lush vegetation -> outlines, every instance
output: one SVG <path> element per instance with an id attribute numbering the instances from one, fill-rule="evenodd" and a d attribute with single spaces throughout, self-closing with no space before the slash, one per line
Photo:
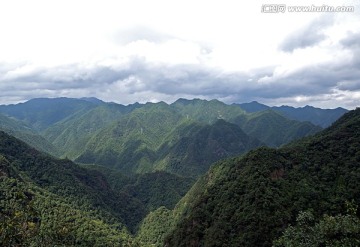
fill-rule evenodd
<path id="1" fill-rule="evenodd" d="M 271 147 L 277 147 L 289 142 L 308 135 L 312 135 L 321 130 L 321 127 L 315 126 L 309 122 L 300 122 L 293 120 L 288 119 L 276 112 L 271 110 L 267 110 L 265 111 L 257 112 L 252 114 L 237 116 L 233 121 L 241 127 L 248 134 L 257 138 L 264 143 Z"/>
<path id="2" fill-rule="evenodd" d="M 271 146 L 278 146 L 300 137 L 315 133 L 321 129 L 309 123 L 302 123 L 288 119 L 274 112 L 258 114 L 245 114 L 238 106 L 230 106 L 218 101 L 188 100 L 181 99 L 170 105 L 163 103 L 147 104 L 126 114 L 118 120 L 96 132 L 87 143 L 82 154 L 76 160 L 77 162 L 98 164 L 118 169 L 127 173 L 143 173 L 161 170 L 184 176 L 197 176 L 205 173 L 213 162 L 229 157 L 243 153 L 264 143 Z"/>
<path id="3" fill-rule="evenodd" d="M 131 105 L 125 106 L 107 103 L 92 98 L 80 99 L 37 99 L 18 105 L 0 106 L 0 128 L 0 156 L 0 246 L 292 246 L 359 246 L 359 229 L 360 167 L 360 110 L 350 111 L 329 128 L 313 136 L 320 128 L 310 123 L 293 120 L 274 108 L 247 113 L 235 105 L 229 106 L 219 101 L 191 100 L 181 99 L 169 105 L 163 102 Z M 290 142 L 303 136 L 309 136 L 296 142 Z M 69 159 L 81 162 L 76 164 Z"/>
<path id="4" fill-rule="evenodd" d="M 0 113 L 0 130 L 5 132 L 11 135 L 16 137 L 30 145 L 41 151 L 43 151 L 53 155 L 58 155 L 59 153 L 57 149 L 53 144 L 38 133 L 29 126 L 23 122 L 19 120 L 6 116 Z"/>
<path id="5" fill-rule="evenodd" d="M 79 99 L 61 98 L 47 99 L 49 98 L 40 98 L 36 99 L 33 99 L 26 102 L 14 105 L 0 105 L 0 112 L 1 112 L 9 116 L 11 116 L 23 121 L 31 126 L 37 130 L 43 130 L 51 125 L 60 121 L 66 118 L 79 111 L 92 108 L 101 103 L 92 101 Z"/>
<path id="6" fill-rule="evenodd" d="M 146 173 L 138 176 L 135 183 L 129 184 L 125 186 L 122 191 L 141 201 L 145 205 L 148 210 L 154 210 L 160 207 L 164 207 L 168 209 L 173 209 L 177 203 L 187 192 L 193 184 L 194 180 L 190 178 L 180 177 L 176 175 L 164 172 L 158 172 L 150 173 Z"/>
<path id="7" fill-rule="evenodd" d="M 288 106 L 270 107 L 259 103 L 255 101 L 254 102 L 239 104 L 237 105 L 247 112 L 251 113 L 258 112 L 271 109 L 281 114 L 290 119 L 301 121 L 308 121 L 314 124 L 325 128 L 329 126 L 340 117 L 348 111 L 345 108 L 327 109 L 316 108 L 311 106 L 307 106 L 298 108 Z"/>
<path id="8" fill-rule="evenodd" d="M 132 236 L 136 231 L 139 224 L 149 211 L 161 207 L 172 209 L 178 201 L 188 190 L 193 183 L 192 179 L 180 177 L 163 172 L 140 175 L 135 178 L 130 178 L 116 171 L 97 166 L 79 166 L 68 160 L 57 160 L 30 147 L 24 143 L 0 131 L 0 246 L 53 246 L 58 245 L 75 246 L 137 246 L 137 241 Z"/>
<path id="9" fill-rule="evenodd" d="M 145 207 L 136 199 L 124 193 L 112 190 L 103 175 L 97 171 L 84 169 L 67 160 L 56 160 L 33 149 L 0 131 L 0 157 L 1 207 L 0 215 L 2 224 L 0 229 L 2 246 L 12 246 L 16 245 L 27 246 L 46 246 L 60 244 L 90 246 L 102 246 L 107 243 L 111 246 L 120 246 L 120 243 L 130 241 L 130 231 L 134 231 L 136 226 L 147 213 Z"/>
<path id="10" fill-rule="evenodd" d="M 227 122 L 223 120 L 217 120 L 213 125 L 200 125 L 192 126 L 190 130 L 187 134 L 181 136 L 179 140 L 172 145 L 165 143 L 167 148 L 163 147 L 160 158 L 155 163 L 156 167 L 160 169 L 163 168 L 168 171 L 187 176 L 191 176 L 203 174 L 207 171 L 212 163 L 222 159 L 235 156 L 243 153 L 260 146 L 263 144 L 255 138 L 250 137 L 243 132 L 239 126 Z"/>
<path id="11" fill-rule="evenodd" d="M 359 223 L 358 219 L 360 212 L 352 209 L 352 217 L 346 214 L 350 201 L 353 209 L 360 204 L 360 153 L 358 148 L 360 144 L 360 109 L 348 113 L 331 127 L 316 135 L 291 144 L 280 149 L 261 148 L 240 157 L 218 162 L 205 176 L 201 178 L 178 204 L 172 212 L 156 211 L 144 221 L 140 233 L 149 231 L 152 227 L 159 232 L 166 232 L 161 236 L 149 241 L 142 233 L 140 238 L 148 243 L 159 243 L 159 239 L 168 246 L 271 246 L 275 244 L 283 246 L 302 246 L 295 244 L 299 240 L 297 234 L 304 234 L 299 217 L 303 216 L 302 212 L 310 212 L 314 222 L 308 226 L 314 231 L 320 231 L 314 245 L 305 245 L 310 246 L 341 246 L 342 241 L 358 241 Z M 168 224 L 170 219 L 174 220 L 167 229 L 160 228 L 162 224 Z"/>
<path id="12" fill-rule="evenodd" d="M 335 216 L 324 215 L 319 222 L 315 222 L 315 218 L 310 211 L 300 212 L 296 220 L 296 226 L 289 226 L 278 240 L 274 241 L 274 247 L 287 247 L 296 246 L 300 247 L 313 246 L 327 246 L 331 247 L 344 246 L 360 246 L 360 220 L 356 215 L 357 206 L 354 206 L 347 214 L 343 215 L 340 214 Z"/>
<path id="13" fill-rule="evenodd" d="M 38 149 L 59 157 L 66 158 L 82 163 L 103 165 L 120 170 L 128 174 L 152 172 L 159 170 L 166 171 L 183 176 L 197 176 L 205 173 L 214 161 L 240 154 L 260 145 L 279 146 L 304 136 L 311 135 L 321 129 L 311 124 L 290 120 L 273 112 L 247 113 L 238 106 L 225 104 L 217 100 L 208 101 L 197 99 L 192 100 L 180 99 L 169 105 L 162 102 L 158 103 L 136 104 L 125 106 L 113 103 L 106 103 L 94 98 L 73 99 L 65 98 L 56 98 L 52 99 L 35 99 L 16 105 L 0 106 L 0 111 L 13 118 L 22 125 L 28 126 L 27 130 L 23 128 L 12 134 Z M 242 129 L 231 126 L 226 123 L 233 123 Z M 218 119 L 226 121 L 218 123 Z"/>

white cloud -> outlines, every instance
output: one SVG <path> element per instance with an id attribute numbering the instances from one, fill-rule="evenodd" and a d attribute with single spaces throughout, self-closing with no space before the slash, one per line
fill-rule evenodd
<path id="1" fill-rule="evenodd" d="M 80 1 L 13 0 L 0 2 L 0 28 L 1 32 L 0 47 L 0 87 L 3 91 L 0 95 L 0 102 L 24 100 L 34 97 L 59 96 L 96 96 L 103 99 L 123 103 L 152 100 L 172 100 L 179 96 L 208 98 L 217 97 L 228 102 L 251 100 L 316 104 L 332 106 L 336 104 L 346 106 L 359 104 L 358 93 L 358 83 L 354 78 L 359 75 L 359 49 L 356 42 L 360 24 L 359 5 L 353 13 L 287 13 L 271 14 L 261 13 L 261 6 L 267 2 L 242 3 L 236 0 L 222 1 L 167 1 L 163 0 L 147 1 L 104 0 Z M 286 5 L 321 5 L 320 1 L 286 1 Z M 327 5 L 354 5 L 354 1 L 329 1 Z M 338 95 L 351 95 L 352 103 Z M 335 100 L 319 100 L 328 97 Z"/>

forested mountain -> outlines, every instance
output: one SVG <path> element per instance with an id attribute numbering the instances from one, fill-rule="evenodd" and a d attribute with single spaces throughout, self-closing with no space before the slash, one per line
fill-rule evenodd
<path id="1" fill-rule="evenodd" d="M 313 243 L 321 243 L 333 235 L 347 243 L 360 235 L 356 207 L 359 203 L 360 193 L 359 153 L 360 109 L 349 112 L 329 128 L 323 131 L 312 123 L 293 120 L 277 110 L 269 109 L 248 113 L 236 105 L 228 105 L 216 100 L 191 100 L 181 99 L 169 105 L 163 102 L 142 104 L 124 105 L 103 102 L 94 98 L 71 99 L 59 98 L 55 99 L 37 99 L 17 105 L 0 106 L 0 136 L 0 245 L 7 246 L 205 246 L 285 246 L 290 243 L 298 247 L 297 236 L 302 236 L 305 223 L 312 222 L 307 228 L 322 234 L 313 238 Z M 342 230 L 337 230 L 332 222 L 337 222 Z M 52 157 L 35 149 L 48 152 Z M 309 136 L 304 139 L 291 142 L 305 136 Z M 73 163 L 70 159 L 76 160 L 79 164 Z M 54 156 L 68 158 L 59 159 Z"/>
<path id="2" fill-rule="evenodd" d="M 84 152 L 76 161 L 83 163 L 95 163 L 118 169 L 127 173 L 142 173 L 162 170 L 185 176 L 197 176 L 206 172 L 210 165 L 215 161 L 239 154 L 261 145 L 259 141 L 246 135 L 238 126 L 228 123 L 223 120 L 218 120 L 213 124 L 209 125 L 196 122 L 178 113 L 175 109 L 164 103 L 150 104 L 135 110 L 112 125 L 100 131 L 88 143 Z"/>
<path id="3" fill-rule="evenodd" d="M 221 161 L 211 168 L 191 189 L 172 211 L 162 208 L 149 214 L 143 222 L 138 235 L 140 241 L 157 246 L 213 246 L 272 246 L 273 242 L 281 236 L 285 228 L 291 224 L 295 225 L 295 221 L 298 215 L 298 222 L 308 222 L 319 221 L 317 235 L 306 230 L 305 226 L 289 229 L 284 237 L 276 242 L 277 246 L 308 246 L 299 244 L 303 238 L 309 237 L 308 243 L 318 243 L 310 246 L 344 246 L 340 243 L 352 243 L 356 245 L 360 243 L 360 227 L 358 217 L 360 212 L 355 210 L 360 203 L 360 151 L 360 108 L 346 114 L 329 128 L 316 135 L 291 144 L 279 149 L 274 149 L 263 147 L 236 158 Z M 331 217 L 322 218 L 325 213 Z M 339 224 L 340 228 L 336 228 L 335 224 Z M 295 242 L 299 245 L 289 245 Z M 314 240 L 309 238 L 315 236 Z M 305 214 L 300 212 L 310 212 Z"/>
<path id="4" fill-rule="evenodd" d="M 136 178 L 129 178 L 115 172 L 98 167 L 85 168 L 75 164 L 68 160 L 57 160 L 32 148 L 24 143 L 0 131 L 0 246 L 52 246 L 56 245 L 77 246 L 137 246 L 130 234 L 136 230 L 139 223 L 150 210 L 162 206 L 173 208 L 178 201 L 188 190 L 193 183 L 192 179 L 179 177 L 163 172 L 141 175 Z"/>
<path id="5" fill-rule="evenodd" d="M 126 241 L 130 236 L 126 228 L 132 229 L 147 212 L 139 201 L 125 194 L 111 190 L 105 178 L 101 173 L 84 169 L 68 160 L 57 160 L 39 152 L 3 132 L 0 132 L 0 154 L 1 170 L 0 174 L 1 190 L 1 208 L 0 217 L 1 241 L 3 246 L 29 245 L 46 246 L 60 244 L 86 246 L 105 243 L 111 244 Z"/>
<path id="6" fill-rule="evenodd" d="M 339 107 L 335 109 L 323 109 L 317 108 L 310 106 L 301 107 L 297 108 L 289 106 L 278 106 L 270 107 L 266 105 L 254 101 L 249 103 L 234 104 L 240 106 L 244 110 L 249 113 L 253 113 L 267 110 L 271 109 L 277 112 L 290 119 L 300 121 L 308 121 L 316 125 L 320 126 L 324 128 L 329 126 L 340 117 L 349 110 Z"/>
<path id="7" fill-rule="evenodd" d="M 258 139 L 268 146 L 275 146 L 277 147 L 296 139 L 309 135 L 311 135 L 321 130 L 322 129 L 308 122 L 291 121 L 291 120 L 271 110 L 251 113 L 247 113 L 241 109 L 236 105 L 227 105 L 217 100 L 213 100 L 209 101 L 196 99 L 192 100 L 179 99 L 171 105 L 181 112 L 180 113 L 188 118 L 191 118 L 204 123 L 214 123 L 216 120 L 221 119 L 239 125 L 244 132 L 248 135 Z"/>
<path id="8" fill-rule="evenodd" d="M 258 140 L 245 134 L 239 126 L 232 124 L 220 119 L 211 125 L 204 124 L 194 125 L 187 125 L 188 131 L 186 132 L 182 131 L 182 134 L 178 140 L 172 145 L 170 145 L 166 142 L 162 148 L 160 157 L 155 163 L 156 168 L 160 169 L 164 169 L 167 171 L 185 176 L 201 175 L 207 171 L 212 163 L 221 159 L 238 155 L 260 146 L 264 145 Z"/>
<path id="9" fill-rule="evenodd" d="M 311 106 L 307 106 L 298 108 L 287 106 L 281 106 L 279 107 L 273 107 L 273 109 L 283 114 L 288 118 L 300 121 L 309 121 L 316 125 L 318 125 L 325 128 L 329 126 L 340 117 L 349 110 L 339 107 L 335 109 L 324 109 L 316 108 Z"/>
<path id="10" fill-rule="evenodd" d="M 210 101 L 198 99 L 189 100 L 185 99 L 180 99 L 171 104 L 171 105 L 178 113 L 187 118 L 195 120 L 202 123 L 209 124 L 216 122 L 219 119 L 223 119 L 229 122 L 233 118 L 240 115 L 244 115 L 246 113 L 238 107 L 229 105 L 217 100 L 210 100 Z"/>
<path id="11" fill-rule="evenodd" d="M 267 110 L 265 111 L 257 112 L 245 115 L 241 115 L 231 121 L 237 124 L 248 134 L 257 138 L 264 143 L 271 147 L 278 147 L 293 140 L 299 139 L 299 137 L 303 137 L 308 135 L 312 135 L 321 130 L 321 128 L 312 124 L 309 122 L 301 122 L 293 120 L 288 119 L 280 114 L 272 110 Z"/>
<path id="12" fill-rule="evenodd" d="M 136 176 L 137 177 L 135 182 L 130 184 L 130 183 L 123 187 L 121 191 L 141 201 L 145 207 L 149 210 L 155 210 L 160 207 L 164 207 L 169 209 L 173 209 L 177 203 L 187 192 L 194 183 L 194 179 L 190 178 L 182 177 L 169 173 L 161 171 L 157 171 L 159 172 L 141 174 Z"/>
<path id="13" fill-rule="evenodd" d="M 267 110 L 271 108 L 271 107 L 260 103 L 256 101 L 251 101 L 253 102 L 237 104 L 235 103 L 234 105 L 240 106 L 243 110 L 249 113 L 252 113 Z"/>
<path id="14" fill-rule="evenodd" d="M 23 141 L 39 150 L 40 150 L 56 156 L 60 153 L 58 151 L 53 144 L 42 136 L 37 132 L 23 122 L 19 120 L 5 116 L 0 113 L 0 130 L 1 130 L 22 140 Z"/>
<path id="15" fill-rule="evenodd" d="M 84 152 L 76 161 L 83 163 L 95 163 L 119 169 L 127 173 L 141 173 L 153 171 L 153 163 L 156 159 L 156 151 L 161 145 L 167 134 L 173 130 L 178 125 L 182 118 L 182 116 L 176 113 L 164 103 L 155 104 L 149 103 L 144 106 L 134 111 L 95 134 L 88 143 Z"/>
<path id="16" fill-rule="evenodd" d="M 228 105 L 216 100 L 209 101 L 197 99 L 192 100 L 180 99 L 169 105 L 163 102 L 142 104 L 135 104 L 126 106 L 113 103 L 106 103 L 94 98 L 71 99 L 67 98 L 57 98 L 53 99 L 36 99 L 16 105 L 0 106 L 0 111 L 27 124 L 31 128 L 53 145 L 42 145 L 57 148 L 56 153 L 53 148 L 44 149 L 41 145 L 34 145 L 40 149 L 56 155 L 83 163 L 104 165 L 109 167 L 118 169 L 128 174 L 143 173 L 161 170 L 184 176 L 197 176 L 204 173 L 214 161 L 240 154 L 260 145 L 279 146 L 301 137 L 313 134 L 321 129 L 307 122 L 300 122 L 288 119 L 272 111 L 247 113 L 235 105 Z M 40 140 L 35 143 L 45 143 Z"/>
<path id="17" fill-rule="evenodd" d="M 37 130 L 43 130 L 52 125 L 79 111 L 89 109 L 103 103 L 86 100 L 67 98 L 36 98 L 23 103 L 12 105 L 0 105 L 0 112 L 9 116 L 11 116 L 23 121 Z"/>
<path id="18" fill-rule="evenodd" d="M 83 153 L 86 145 L 97 132 L 123 116 L 141 105 L 133 105 L 125 106 L 114 104 L 102 104 L 86 111 L 80 110 L 67 118 L 52 125 L 43 132 L 43 136 L 56 146 L 61 151 L 61 156 L 70 158 L 71 159 L 75 159 Z"/>

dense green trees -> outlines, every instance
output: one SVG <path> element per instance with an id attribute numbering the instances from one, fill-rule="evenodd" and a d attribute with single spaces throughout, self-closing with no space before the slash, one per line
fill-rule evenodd
<path id="1" fill-rule="evenodd" d="M 125 246 L 125 243 L 133 242 L 129 234 L 123 226 L 115 221 L 112 223 L 103 219 L 95 212 L 91 212 L 85 205 L 81 207 L 77 206 L 68 202 L 62 198 L 47 192 L 31 184 L 22 182 L 17 179 L 9 178 L 3 175 L 0 179 L 0 189 L 1 193 L 0 202 L 1 209 L 0 214 L 0 246 L 54 246 L 58 245 L 65 246 Z M 74 201 L 78 198 L 72 198 Z"/>
<path id="2" fill-rule="evenodd" d="M 192 184 L 194 180 L 162 172 L 141 175 L 131 178 L 112 170 L 96 166 L 79 166 L 68 160 L 61 160 L 55 159 L 34 149 L 1 131 L 0 134 L 0 246 L 52 246 L 57 245 L 74 246 L 137 246 L 137 241 L 131 236 L 135 232 L 140 222 L 150 210 L 165 206 L 171 209 L 186 192 Z"/>
<path id="3" fill-rule="evenodd" d="M 82 168 L 68 160 L 57 160 L 39 152 L 20 141 L 0 131 L 0 216 L 1 220 L 0 237 L 2 246 L 46 246 L 60 244 L 86 246 L 120 246 L 126 242 L 131 241 L 129 230 L 134 230 L 137 224 L 146 215 L 146 209 L 139 201 L 126 194 L 112 190 L 108 184 L 104 175 L 99 172 Z"/>
<path id="4" fill-rule="evenodd" d="M 302 211 L 311 210 L 314 222 L 318 222 L 316 229 L 320 227 L 325 237 L 318 241 L 326 242 L 326 234 L 343 234 L 346 242 L 347 236 L 352 240 L 358 231 L 358 220 L 351 216 L 340 216 L 346 209 L 345 202 L 352 201 L 355 205 L 359 205 L 360 158 L 358 148 L 360 144 L 360 109 L 348 113 L 331 127 L 316 135 L 279 149 L 262 148 L 252 151 L 241 157 L 220 162 L 216 165 L 202 178 L 195 185 L 173 210 L 173 214 L 176 221 L 165 234 L 165 245 L 170 246 L 271 246 L 273 241 L 281 236 L 283 231 L 289 224 L 296 225 L 296 216 Z M 302 228 L 289 228 L 285 233 L 284 241 L 291 241 Z M 347 233 L 337 230 L 350 228 Z M 335 241 L 332 246 L 341 245 Z M 146 228 L 150 228 L 148 220 Z"/>
<path id="5" fill-rule="evenodd" d="M 9 178 L 3 175 L 0 178 L 0 209 L 1 207 L 0 216 L 0 242 L 2 246 L 16 246 L 18 245 L 23 246 L 30 245 L 36 238 L 39 232 L 39 214 L 33 204 L 33 200 L 34 194 L 26 188 L 24 184 L 15 179 Z"/>
<path id="6" fill-rule="evenodd" d="M 313 214 L 310 211 L 300 212 L 296 220 L 296 226 L 290 226 L 286 229 L 281 237 L 274 242 L 274 247 L 293 247 L 291 246 L 304 247 L 310 246 L 317 247 L 325 246 L 332 247 L 354 247 L 360 245 L 360 219 L 356 216 L 356 212 L 344 215 L 338 214 L 340 215 L 332 216 L 326 215 L 321 218 L 319 222 L 316 222 Z"/>

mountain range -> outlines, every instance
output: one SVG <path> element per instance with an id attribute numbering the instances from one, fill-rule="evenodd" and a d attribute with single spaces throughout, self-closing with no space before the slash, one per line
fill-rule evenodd
<path id="1" fill-rule="evenodd" d="M 349 110 L 339 107 L 335 109 L 325 109 L 317 108 L 310 106 L 306 106 L 297 108 L 289 106 L 277 106 L 271 107 L 254 101 L 249 103 L 236 104 L 244 110 L 249 113 L 259 112 L 270 109 L 275 111 L 283 115 L 288 118 L 293 120 L 304 121 L 308 121 L 316 125 L 320 126 L 324 128 L 328 127 L 341 116 Z"/>
<path id="2" fill-rule="evenodd" d="M 114 103 L 106 103 L 95 98 L 72 99 L 68 98 L 42 98 L 31 100 L 27 102 L 13 105 L 0 105 L 0 113 L 3 117 L 2 124 L 13 120 L 24 127 L 18 131 L 16 136 L 31 145 L 56 157 L 67 158 L 80 163 L 102 165 L 131 174 L 159 171 L 167 171 L 178 175 L 196 177 L 205 173 L 212 163 L 218 160 L 240 154 L 259 146 L 265 145 L 273 147 L 278 147 L 299 138 L 316 133 L 322 128 L 311 123 L 293 120 L 274 110 L 268 109 L 260 112 L 248 113 L 237 105 L 228 105 L 216 100 L 209 101 L 197 99 L 192 100 L 180 99 L 171 104 L 167 104 L 163 102 L 142 104 L 137 103 L 126 106 Z M 322 114 L 319 118 L 334 116 L 336 110 L 321 110 Z M 10 134 L 11 129 L 0 125 L 1 129 Z M 30 133 L 32 138 L 28 137 Z"/>
<path id="3" fill-rule="evenodd" d="M 319 121 L 333 119 L 334 123 L 325 129 L 308 121 L 295 120 L 272 108 L 251 112 L 239 105 L 228 105 L 216 100 L 192 100 L 180 99 L 171 104 L 155 103 L 124 105 L 103 102 L 95 98 L 70 99 L 66 98 L 36 99 L 24 103 L 0 107 L 0 245 L 5 246 L 256 246 L 302 246 L 301 239 L 309 239 L 313 246 L 340 246 L 345 243 L 360 243 L 359 199 L 360 129 L 360 109 L 352 110 L 335 120 L 338 109 L 330 110 L 315 109 Z"/>

